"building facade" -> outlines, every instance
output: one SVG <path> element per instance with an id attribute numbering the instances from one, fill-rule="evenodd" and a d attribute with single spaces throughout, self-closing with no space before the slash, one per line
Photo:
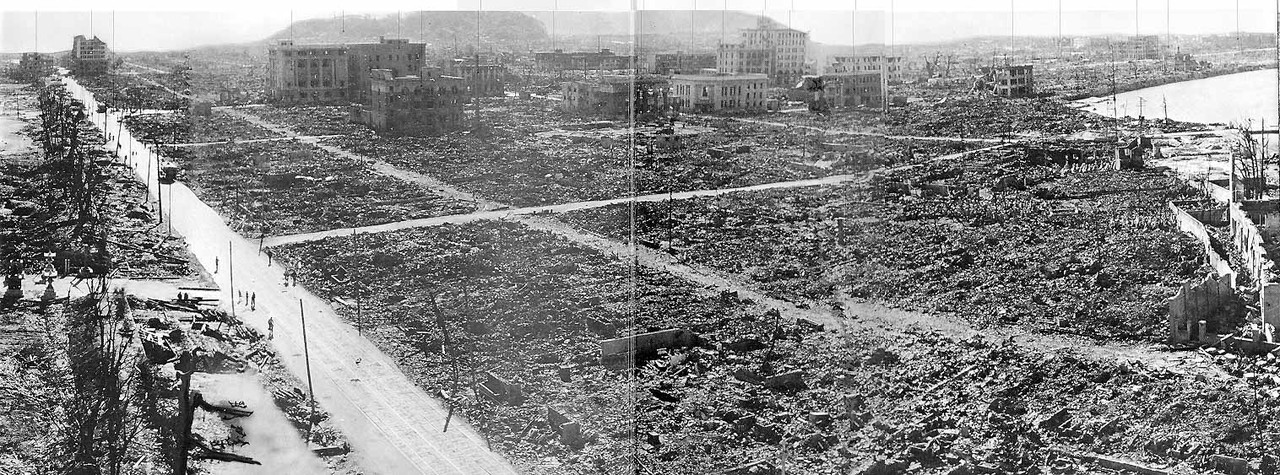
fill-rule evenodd
<path id="1" fill-rule="evenodd" d="M 772 48 L 750 48 L 741 44 L 719 44 L 717 52 L 717 59 L 716 70 L 722 74 L 761 74 L 770 75 L 776 68 L 775 60 L 776 56 Z"/>
<path id="2" fill-rule="evenodd" d="M 56 63 L 53 56 L 36 52 L 24 53 L 16 66 L 11 72 L 11 76 L 18 81 L 28 82 L 54 74 Z"/>
<path id="3" fill-rule="evenodd" d="M 743 30 L 743 45 L 750 49 L 770 49 L 774 50 L 773 69 L 768 74 L 771 80 L 775 86 L 787 87 L 795 86 L 807 72 L 806 61 L 808 50 L 808 33 L 788 28 L 773 28 L 762 25 L 757 28 Z"/>
<path id="4" fill-rule="evenodd" d="M 703 69 L 716 69 L 718 64 L 718 53 L 684 53 L 679 51 L 674 53 L 653 53 L 645 56 L 642 60 L 642 69 L 651 73 L 663 75 L 682 74 L 694 74 Z"/>
<path id="5" fill-rule="evenodd" d="M 469 91 L 478 96 L 503 96 L 506 91 L 507 68 L 503 65 L 490 63 L 481 63 L 477 65 L 473 59 L 460 58 L 449 61 L 446 65 L 448 75 L 462 78 L 467 86 Z"/>
<path id="6" fill-rule="evenodd" d="M 884 96 L 880 71 L 872 72 L 846 72 L 825 74 L 819 77 L 820 90 L 815 92 L 814 99 L 823 109 L 859 107 L 879 107 L 883 104 Z"/>
<path id="7" fill-rule="evenodd" d="M 616 55 L 610 49 L 602 49 L 598 52 L 568 52 L 558 49 L 551 52 L 535 52 L 535 67 L 539 71 L 587 70 L 621 70 L 634 68 L 636 57 Z"/>
<path id="8" fill-rule="evenodd" d="M 376 69 L 370 72 L 370 88 L 369 102 L 359 109 L 360 120 L 375 131 L 390 135 L 412 135 L 416 136 L 437 135 L 459 128 L 462 124 L 463 108 L 467 94 L 462 78 L 448 76 L 437 76 L 431 71 L 433 78 L 415 75 L 396 77 L 389 69 Z"/>
<path id="9" fill-rule="evenodd" d="M 995 95 L 1012 98 L 1027 97 L 1035 95 L 1033 65 L 1009 65 L 1011 66 L 987 67 L 982 68 L 983 75 L 990 85 L 990 89 Z"/>
<path id="10" fill-rule="evenodd" d="M 674 75 L 670 78 L 672 106 L 679 110 L 693 112 L 720 112 L 724 111 L 745 112 L 765 111 L 770 78 L 763 74 L 742 74 L 740 75 Z"/>
<path id="11" fill-rule="evenodd" d="M 70 53 L 71 70 L 73 74 L 83 76 L 93 76 L 106 74 L 109 67 L 108 49 L 105 43 L 96 37 L 87 38 L 82 35 L 78 35 L 73 38 L 73 46 Z"/>
<path id="12" fill-rule="evenodd" d="M 904 65 L 903 58 L 895 56 L 889 57 L 882 55 L 857 55 L 855 56 L 832 56 L 832 64 L 829 69 L 831 73 L 851 73 L 872 72 L 879 73 L 885 68 L 886 80 L 890 83 L 901 83 L 904 79 Z"/>
<path id="13" fill-rule="evenodd" d="M 425 64 L 425 43 L 411 43 L 406 39 L 379 37 L 377 43 L 357 43 L 347 44 L 347 63 L 349 71 L 346 83 L 348 87 L 347 97 L 354 102 L 367 103 L 369 99 L 372 71 L 378 69 L 390 70 L 394 77 L 415 76 L 420 75 L 420 70 Z"/>
<path id="14" fill-rule="evenodd" d="M 273 102 L 292 103 L 348 103 L 351 99 L 351 92 L 348 49 L 341 45 L 294 45 L 291 40 L 284 40 L 270 47 L 268 53 L 269 66 L 268 73 L 268 96 Z"/>
<path id="15" fill-rule="evenodd" d="M 664 112 L 670 103 L 669 92 L 669 84 L 666 78 L 651 75 L 637 76 L 610 76 L 594 80 L 568 81 L 562 84 L 562 108 L 567 111 L 612 116 L 630 115 L 633 111 L 636 116 Z"/>

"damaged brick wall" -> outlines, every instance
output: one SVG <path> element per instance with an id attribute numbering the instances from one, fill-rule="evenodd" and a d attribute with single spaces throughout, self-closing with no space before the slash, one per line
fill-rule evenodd
<path id="1" fill-rule="evenodd" d="M 1169 207 L 1173 214 L 1180 230 L 1194 237 L 1202 244 L 1209 263 L 1219 276 L 1233 273 L 1228 260 L 1218 254 L 1213 248 L 1208 230 L 1202 221 L 1181 208 L 1176 203 L 1170 202 Z"/>
<path id="2" fill-rule="evenodd" d="M 1200 340 L 1199 329 L 1199 321 L 1204 320 L 1207 324 L 1208 333 L 1216 329 L 1214 315 L 1224 304 L 1234 301 L 1234 274 L 1229 273 L 1220 277 L 1208 275 L 1198 283 L 1187 282 L 1169 302 L 1168 318 L 1170 334 L 1170 343 L 1174 343 Z"/>

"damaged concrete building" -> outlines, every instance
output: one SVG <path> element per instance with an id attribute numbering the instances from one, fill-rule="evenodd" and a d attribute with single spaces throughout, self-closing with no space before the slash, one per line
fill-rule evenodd
<path id="1" fill-rule="evenodd" d="M 568 81 L 562 84 L 562 108 L 567 111 L 614 116 L 628 115 L 633 113 L 637 116 L 664 112 L 669 106 L 670 87 L 667 78 L 653 75 L 640 76 L 607 76 L 595 79 L 576 81 Z"/>
<path id="2" fill-rule="evenodd" d="M 653 53 L 640 57 L 641 69 L 651 73 L 664 75 L 683 74 L 693 74 L 704 69 L 713 69 L 717 67 L 718 53 L 687 53 L 678 51 L 674 53 Z"/>
<path id="3" fill-rule="evenodd" d="M 10 71 L 10 76 L 16 80 L 26 82 L 33 81 L 39 78 L 53 74 L 56 62 L 52 56 L 36 52 L 24 53 L 14 69 Z"/>
<path id="4" fill-rule="evenodd" d="M 903 58 L 899 56 L 871 55 L 853 55 L 851 56 L 834 56 L 828 70 L 834 73 L 853 73 L 870 72 L 879 73 L 885 69 L 887 83 L 901 83 L 904 79 Z"/>
<path id="5" fill-rule="evenodd" d="M 340 45 L 295 45 L 292 40 L 283 40 L 279 43 L 271 46 L 268 51 L 269 65 L 267 77 L 268 95 L 272 101 L 286 103 L 344 103 L 349 101 L 349 60 L 347 47 Z"/>
<path id="6" fill-rule="evenodd" d="M 609 49 L 602 49 L 597 52 L 565 52 L 559 48 L 551 52 L 535 52 L 535 68 L 540 71 L 554 71 L 577 70 L 583 71 L 594 70 L 617 70 L 632 69 L 636 62 L 634 56 L 626 56 L 618 55 Z"/>
<path id="7" fill-rule="evenodd" d="M 477 96 L 503 96 L 506 91 L 507 68 L 501 64 L 481 62 L 478 65 L 476 60 L 472 58 L 455 58 L 442 65 L 446 74 L 450 76 L 462 78 L 470 92 Z"/>
<path id="8" fill-rule="evenodd" d="M 742 29 L 742 42 L 738 44 L 720 44 L 717 53 L 717 69 L 722 73 L 737 73 L 766 74 L 774 87 L 787 87 L 796 83 L 808 72 L 807 58 L 808 50 L 808 33 L 790 28 L 781 28 L 770 25 L 767 20 L 761 19 L 757 28 Z"/>
<path id="9" fill-rule="evenodd" d="M 992 92 L 998 96 L 1013 98 L 1029 97 L 1035 95 L 1033 66 L 1029 64 L 1022 65 L 1012 65 L 992 67 L 985 67 L 981 69 L 984 80 Z"/>
<path id="10" fill-rule="evenodd" d="M 719 75 L 676 75 L 670 77 L 671 86 L 672 106 L 679 110 L 698 112 L 742 111 L 765 111 L 769 79 L 763 74 Z"/>
<path id="11" fill-rule="evenodd" d="M 105 42 L 96 37 L 88 38 L 82 35 L 78 35 L 73 38 L 73 46 L 70 53 L 71 72 L 78 76 L 94 76 L 106 74 L 109 68 L 108 49 Z"/>
<path id="12" fill-rule="evenodd" d="M 392 135 L 438 135 L 458 128 L 462 121 L 462 111 L 467 94 L 463 80 L 457 77 L 439 75 L 430 69 L 424 69 L 425 76 L 412 75 L 397 77 L 389 69 L 376 69 L 370 72 L 370 82 L 371 86 L 369 103 L 356 110 L 357 119 L 377 132 Z"/>
<path id="13" fill-rule="evenodd" d="M 831 73 L 819 76 L 807 76 L 798 88 L 809 92 L 807 99 L 811 110 L 825 110 L 855 107 L 880 107 L 884 99 L 884 91 L 880 72 L 853 72 Z"/>
<path id="14" fill-rule="evenodd" d="M 268 92 L 271 99 L 278 102 L 295 103 L 367 103 L 370 97 L 371 71 L 378 69 L 390 70 L 395 77 L 417 75 L 425 63 L 425 43 L 408 43 L 408 40 L 380 37 L 377 43 L 295 45 L 292 40 L 284 40 L 268 48 Z"/>

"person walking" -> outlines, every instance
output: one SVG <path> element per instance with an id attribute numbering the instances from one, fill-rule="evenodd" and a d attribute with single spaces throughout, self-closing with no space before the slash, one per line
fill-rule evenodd
<path id="1" fill-rule="evenodd" d="M 269 340 L 273 339 L 274 327 L 274 319 L 271 317 L 269 317 L 268 322 L 268 338 Z"/>
<path id="2" fill-rule="evenodd" d="M 251 311 L 256 309 L 256 292 L 252 292 L 254 293 L 251 293 L 250 301 Z"/>
<path id="3" fill-rule="evenodd" d="M 215 265 L 214 274 L 217 274 L 219 270 L 220 265 L 220 261 L 219 257 L 215 256 Z"/>

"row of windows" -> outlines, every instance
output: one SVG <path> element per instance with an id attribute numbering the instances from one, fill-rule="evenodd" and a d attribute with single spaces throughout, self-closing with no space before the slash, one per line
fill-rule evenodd
<path id="1" fill-rule="evenodd" d="M 317 56 L 340 55 L 344 55 L 347 53 L 343 50 L 302 50 L 297 52 L 297 56 Z M 293 56 L 293 51 L 286 50 L 282 52 L 284 56 Z"/>
<path id="2" fill-rule="evenodd" d="M 331 66 L 331 60 L 327 59 L 319 60 L 314 59 L 310 60 L 297 60 L 297 67 L 307 67 L 308 65 L 311 67 L 327 67 Z"/>
<path id="3" fill-rule="evenodd" d="M 297 87 L 313 87 L 311 88 L 320 87 L 332 87 L 333 83 L 331 80 L 327 79 L 320 80 L 314 79 L 309 80 L 301 79 L 297 81 Z M 337 81 L 337 88 L 345 87 L 345 81 Z"/>

